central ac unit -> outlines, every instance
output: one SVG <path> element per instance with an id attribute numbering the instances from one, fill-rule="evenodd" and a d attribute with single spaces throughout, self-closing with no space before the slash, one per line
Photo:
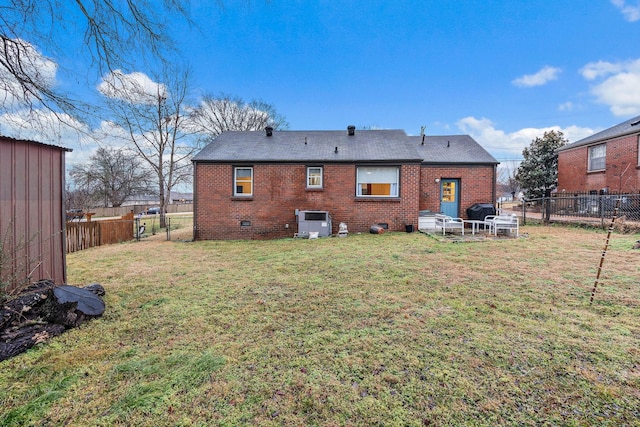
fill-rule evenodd
<path id="1" fill-rule="evenodd" d="M 309 237 L 309 232 L 317 232 L 319 237 L 327 237 L 331 235 L 332 227 L 329 212 L 325 211 L 302 211 L 298 211 L 298 237 Z"/>

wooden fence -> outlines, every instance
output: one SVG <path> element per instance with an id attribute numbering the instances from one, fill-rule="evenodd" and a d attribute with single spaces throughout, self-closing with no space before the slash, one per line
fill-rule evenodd
<path id="1" fill-rule="evenodd" d="M 136 214 L 145 213 L 149 208 L 158 206 L 158 204 L 145 204 L 141 205 L 132 205 L 117 207 L 88 207 L 84 208 L 84 212 L 91 212 L 97 217 L 112 217 L 124 215 L 132 211 Z M 193 211 L 193 203 L 182 203 L 180 204 L 169 204 L 165 207 L 167 213 L 185 213 Z"/>
<path id="2" fill-rule="evenodd" d="M 133 240 L 134 236 L 134 213 L 130 212 L 119 219 L 111 220 L 76 222 L 66 222 L 66 252 L 70 253 L 90 248 L 91 247 Z"/>

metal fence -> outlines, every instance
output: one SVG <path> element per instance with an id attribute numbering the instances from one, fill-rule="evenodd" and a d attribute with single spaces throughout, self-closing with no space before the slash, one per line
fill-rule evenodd
<path id="1" fill-rule="evenodd" d="M 527 215 L 531 218 L 541 219 L 545 222 L 556 221 L 580 221 L 590 223 L 598 223 L 604 227 L 606 222 L 613 217 L 615 207 L 618 202 L 618 217 L 631 222 L 640 222 L 640 194 L 603 194 L 575 193 L 570 195 L 563 193 L 541 198 L 523 200 L 523 220 L 526 224 Z"/>

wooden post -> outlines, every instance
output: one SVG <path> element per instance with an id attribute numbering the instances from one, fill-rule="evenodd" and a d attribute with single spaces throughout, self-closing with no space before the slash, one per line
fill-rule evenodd
<path id="1" fill-rule="evenodd" d="M 617 198 L 616 203 L 614 210 L 612 219 L 610 224 L 602 253 L 597 271 L 597 275 L 591 294 L 590 303 L 592 305 L 599 281 L 604 261 L 608 247 L 610 238 L 614 225 L 618 212 L 621 198 Z"/>

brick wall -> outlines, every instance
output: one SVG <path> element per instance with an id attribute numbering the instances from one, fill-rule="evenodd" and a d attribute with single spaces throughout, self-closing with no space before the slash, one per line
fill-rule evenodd
<path id="1" fill-rule="evenodd" d="M 426 165 L 421 167 L 421 184 L 419 210 L 429 210 L 433 212 L 440 212 L 440 182 L 436 182 L 436 179 L 440 180 L 445 179 L 460 179 L 460 185 L 459 192 L 460 200 L 460 211 L 458 215 L 463 218 L 466 218 L 466 209 L 476 203 L 490 203 L 495 205 L 495 191 L 494 187 L 495 175 L 495 168 L 492 166 L 476 166 L 456 167 L 436 166 Z"/>
<path id="2" fill-rule="evenodd" d="M 350 233 L 367 232 L 372 224 L 387 223 L 390 231 L 404 231 L 407 224 L 413 224 L 417 228 L 418 211 L 425 209 L 440 212 L 440 183 L 436 183 L 434 179 L 460 179 L 460 216 L 466 217 L 466 208 L 475 203 L 495 203 L 494 166 L 445 167 L 402 165 L 400 169 L 400 199 L 372 199 L 355 197 L 356 179 L 356 166 L 340 164 L 323 166 L 323 190 L 310 190 L 306 188 L 306 164 L 290 164 L 254 165 L 254 195 L 249 198 L 233 197 L 233 165 L 227 165 L 198 163 L 197 167 L 195 191 L 196 205 L 194 238 L 198 240 L 217 239 L 259 239 L 291 237 L 298 227 L 294 209 L 329 211 L 332 218 L 332 233 L 336 233 L 340 222 L 346 222 Z M 251 226 L 242 226 L 240 221 L 250 221 Z"/>
<path id="3" fill-rule="evenodd" d="M 558 192 L 584 192 L 594 190 L 598 191 L 605 188 L 611 191 L 620 191 L 636 193 L 640 190 L 640 169 L 638 165 L 638 133 L 607 141 L 606 154 L 606 171 L 588 172 L 588 146 L 579 147 L 559 152 L 558 162 Z"/>
<path id="4" fill-rule="evenodd" d="M 368 199 L 355 197 L 356 181 L 356 166 L 340 164 L 323 164 L 323 190 L 306 190 L 306 164 L 253 164 L 254 178 L 254 195 L 248 198 L 233 197 L 233 165 L 228 165 L 197 163 L 196 168 L 195 197 L 196 203 L 194 239 L 198 240 L 215 239 L 258 239 L 291 237 L 297 229 L 295 209 L 329 211 L 332 218 L 332 233 L 336 233 L 340 222 L 346 222 L 350 233 L 367 232 L 372 224 L 387 223 L 391 231 L 404 231 L 405 221 L 417 228 L 420 168 L 418 164 L 400 166 L 400 199 Z M 250 221 L 251 226 L 242 226 L 240 221 Z"/>

